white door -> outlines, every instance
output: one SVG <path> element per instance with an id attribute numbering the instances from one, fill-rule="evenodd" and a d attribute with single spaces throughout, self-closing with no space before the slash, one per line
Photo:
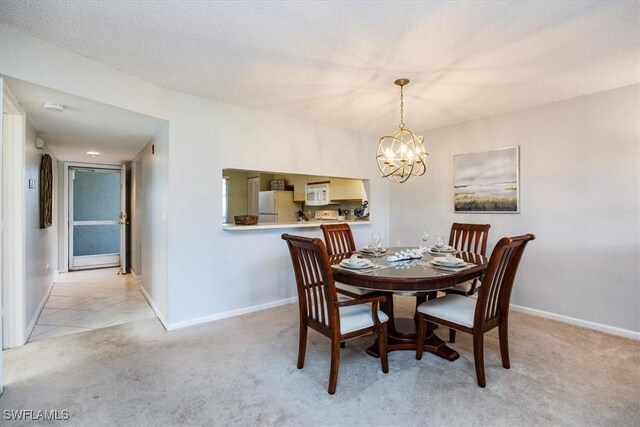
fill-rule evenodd
<path id="1" fill-rule="evenodd" d="M 122 207 L 121 189 L 125 186 L 121 182 L 122 176 L 121 169 L 71 167 L 69 171 L 69 270 L 121 266 L 121 230 L 123 226 L 120 222 Z"/>

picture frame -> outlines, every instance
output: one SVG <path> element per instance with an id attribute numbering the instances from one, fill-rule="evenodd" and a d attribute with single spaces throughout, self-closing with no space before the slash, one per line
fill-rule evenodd
<path id="1" fill-rule="evenodd" d="M 454 213 L 520 213 L 519 146 L 512 146 L 493 150 L 460 154 L 454 155 Z"/>
<path id="2" fill-rule="evenodd" d="M 39 197 L 40 229 L 44 229 L 52 226 L 52 198 L 53 182 L 52 159 L 49 154 L 42 154 L 39 177 Z"/>

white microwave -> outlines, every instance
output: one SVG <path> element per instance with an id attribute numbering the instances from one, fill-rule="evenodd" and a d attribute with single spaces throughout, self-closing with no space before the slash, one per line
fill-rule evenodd
<path id="1" fill-rule="evenodd" d="M 305 204 L 309 206 L 319 206 L 328 205 L 330 202 L 330 187 L 329 183 L 320 183 L 316 184 L 311 184 L 305 185 Z"/>

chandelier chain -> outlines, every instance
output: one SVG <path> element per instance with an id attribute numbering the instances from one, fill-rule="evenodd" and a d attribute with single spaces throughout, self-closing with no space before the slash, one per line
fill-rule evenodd
<path id="1" fill-rule="evenodd" d="M 402 130 L 405 127 L 403 115 L 403 85 L 401 85 L 400 88 L 401 92 L 400 93 L 400 122 L 399 126 Z"/>

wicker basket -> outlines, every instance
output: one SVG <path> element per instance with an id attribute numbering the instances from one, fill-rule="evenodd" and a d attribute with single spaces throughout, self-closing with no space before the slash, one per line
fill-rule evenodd
<path id="1" fill-rule="evenodd" d="M 254 215 L 241 215 L 237 216 L 234 216 L 234 220 L 236 225 L 256 225 L 258 221 L 258 216 Z"/>

